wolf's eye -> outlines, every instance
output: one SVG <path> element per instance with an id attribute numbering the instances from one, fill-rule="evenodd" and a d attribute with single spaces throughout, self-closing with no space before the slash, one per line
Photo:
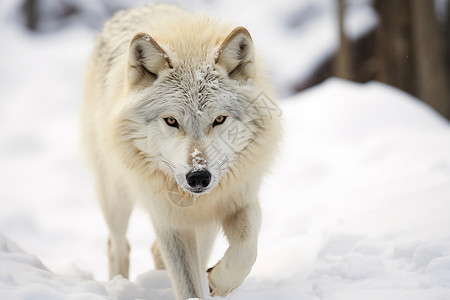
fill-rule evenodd
<path id="1" fill-rule="evenodd" d="M 179 126 L 177 120 L 173 117 L 168 117 L 163 119 L 165 120 L 165 121 L 167 125 L 170 125 L 168 126 L 179 128 Z"/>
<path id="2" fill-rule="evenodd" d="M 227 117 L 228 116 L 219 115 L 221 116 L 219 116 L 215 119 L 213 123 L 213 127 L 217 126 L 215 125 L 220 125 L 224 123 Z"/>

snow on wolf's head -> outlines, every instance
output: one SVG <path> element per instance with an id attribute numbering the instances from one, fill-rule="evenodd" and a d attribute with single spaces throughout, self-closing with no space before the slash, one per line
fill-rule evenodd
<path id="1" fill-rule="evenodd" d="M 264 127 L 260 112 L 252 101 L 262 90 L 255 87 L 255 58 L 253 42 L 247 30 L 239 26 L 217 41 L 186 40 L 180 45 L 158 43 L 152 36 L 142 33 L 136 34 L 129 45 L 127 76 L 130 94 L 128 98 L 129 102 L 121 129 L 121 133 L 129 147 L 128 151 L 133 157 L 129 159 L 134 167 L 138 166 L 149 174 L 162 173 L 169 179 L 175 180 L 183 192 L 198 195 L 210 192 L 230 174 L 239 174 L 234 169 L 252 155 L 251 147 L 257 147 L 254 142 Z"/>

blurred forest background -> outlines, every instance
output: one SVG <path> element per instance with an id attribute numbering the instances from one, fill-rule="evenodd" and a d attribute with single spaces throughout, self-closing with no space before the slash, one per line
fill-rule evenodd
<path id="1" fill-rule="evenodd" d="M 331 75 L 358 82 L 377 80 L 397 87 L 424 101 L 449 120 L 450 118 L 450 23 L 448 17 L 450 13 L 450 6 L 446 0 L 334 0 L 335 25 L 339 30 L 338 46 L 314 66 L 306 78 L 290 78 L 286 94 L 293 94 L 323 81 Z M 29 31 L 39 33 L 48 33 L 56 31 L 75 22 L 81 22 L 96 30 L 100 29 L 104 21 L 110 17 L 118 10 L 147 3 L 142 1 L 99 0 L 95 1 L 83 0 L 22 0 L 16 12 L 20 17 L 21 22 Z M 370 6 L 376 14 L 374 25 L 356 36 L 349 34 L 346 25 L 347 16 L 357 7 L 363 5 Z M 309 20 L 319 16 L 324 1 L 305 1 L 306 5 L 296 10 L 286 18 L 285 27 L 292 30 L 300 26 L 307 26 Z M 190 1 L 202 5 L 210 4 L 214 0 L 204 1 Z M 316 35 L 315 39 L 323 39 L 327 37 Z M 259 8 L 255 8 L 254 14 L 258 14 Z M 181 2 L 175 3 L 185 7 Z"/>

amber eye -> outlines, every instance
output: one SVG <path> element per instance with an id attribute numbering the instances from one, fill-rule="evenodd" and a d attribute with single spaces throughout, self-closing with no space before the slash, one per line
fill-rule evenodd
<path id="1" fill-rule="evenodd" d="M 168 117 L 163 119 L 165 120 L 165 121 L 167 125 L 170 125 L 168 126 L 179 128 L 179 126 L 177 120 L 173 117 Z"/>
<path id="2" fill-rule="evenodd" d="M 213 127 L 217 126 L 215 125 L 220 125 L 224 123 L 227 117 L 228 116 L 219 115 L 221 116 L 219 116 L 215 119 L 213 123 Z"/>

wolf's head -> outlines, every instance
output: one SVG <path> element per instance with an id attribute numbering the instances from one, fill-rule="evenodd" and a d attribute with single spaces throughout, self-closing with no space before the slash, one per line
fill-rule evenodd
<path id="1" fill-rule="evenodd" d="M 233 168 L 248 155 L 253 142 L 264 126 L 261 113 L 253 102 L 262 90 L 255 88 L 255 57 L 253 43 L 249 33 L 245 28 L 239 27 L 217 42 L 213 41 L 208 45 L 202 44 L 196 46 L 195 41 L 185 41 L 182 47 L 159 43 L 149 35 L 142 33 L 136 34 L 131 42 L 128 53 L 127 75 L 130 94 L 124 107 L 125 115 L 120 129 L 123 139 L 128 146 L 128 163 L 150 172 L 157 170 L 174 179 L 183 190 L 195 195 L 207 193 L 217 186 L 225 174 L 234 173 Z"/>

